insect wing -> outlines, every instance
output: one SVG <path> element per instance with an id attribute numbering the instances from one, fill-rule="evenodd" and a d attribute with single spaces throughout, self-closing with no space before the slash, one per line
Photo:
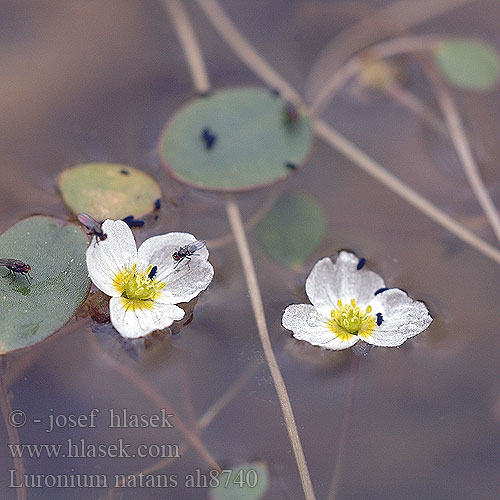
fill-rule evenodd
<path id="1" fill-rule="evenodd" d="M 11 267 L 16 267 L 16 263 L 17 263 L 21 262 L 15 259 L 6 259 L 0 258 L 0 266 Z"/>
<path id="2" fill-rule="evenodd" d="M 84 213 L 81 213 L 77 215 L 78 220 L 86 227 L 90 230 L 94 230 L 97 234 L 102 232 L 101 224 L 99 223 L 90 216 L 89 215 Z"/>
<path id="3" fill-rule="evenodd" d="M 202 240 L 197 240 L 192 243 L 189 244 L 185 247 L 184 248 L 187 255 L 191 255 L 200 250 L 206 246 L 206 241 Z"/>

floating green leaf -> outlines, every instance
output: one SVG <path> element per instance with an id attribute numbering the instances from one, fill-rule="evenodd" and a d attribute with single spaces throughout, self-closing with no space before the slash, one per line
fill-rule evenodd
<path id="1" fill-rule="evenodd" d="M 484 43 L 469 39 L 456 39 L 440 43 L 437 47 L 434 54 L 436 63 L 442 73 L 450 82 L 459 87 L 470 90 L 489 90 L 497 84 L 500 76 L 500 61 L 498 53 L 494 48 Z"/>
<path id="2" fill-rule="evenodd" d="M 258 187 L 285 177 L 305 160 L 312 144 L 312 130 L 309 118 L 298 111 L 281 98 L 268 90 L 255 88 L 243 88 L 216 92 L 206 97 L 197 98 L 189 103 L 176 114 L 167 126 L 159 144 L 160 155 L 169 173 L 181 181 L 199 188 L 223 191 L 239 191 Z"/>
<path id="3" fill-rule="evenodd" d="M 144 172 L 129 166 L 110 163 L 88 163 L 69 168 L 59 175 L 58 184 L 64 200 L 67 205 L 75 214 L 86 213 L 100 221 L 108 218 L 113 219 L 121 219 L 130 215 L 140 217 L 152 211 L 156 200 L 161 197 L 161 191 L 156 181 Z"/>
<path id="4" fill-rule="evenodd" d="M 219 484 L 215 487 L 210 488 L 210 496 L 211 500 L 259 500 L 263 498 L 269 486 L 269 476 L 267 466 L 261 462 L 254 462 L 230 469 L 221 473 L 218 477 Z"/>
<path id="5" fill-rule="evenodd" d="M 310 197 L 303 195 L 291 195 L 285 194 L 279 198 L 275 204 L 257 226 L 257 237 L 269 257 L 281 264 L 294 269 L 300 269 L 311 253 L 318 247 L 324 236 L 326 229 L 326 219 L 320 206 Z"/>
<path id="6" fill-rule="evenodd" d="M 56 331 L 70 319 L 86 297 L 90 287 L 90 282 L 85 261 L 85 252 L 88 245 L 88 238 L 80 228 L 49 217 L 35 216 L 19 222 L 0 236 L 0 258 L 19 259 L 31 266 L 32 281 L 31 286 L 23 275 L 16 274 L 13 280 L 6 267 L 0 267 L 0 350 L 1 354 L 37 343 Z"/>

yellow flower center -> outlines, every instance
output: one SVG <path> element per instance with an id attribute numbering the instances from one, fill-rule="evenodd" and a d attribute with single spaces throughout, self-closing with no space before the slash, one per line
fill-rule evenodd
<path id="1" fill-rule="evenodd" d="M 137 272 L 137 264 L 134 264 L 131 269 L 121 271 L 114 277 L 114 287 L 131 306 L 148 308 L 159 294 L 160 291 L 165 287 L 166 283 L 160 283 L 156 280 L 149 277 L 153 266 L 149 266 L 145 273 Z"/>
<path id="2" fill-rule="evenodd" d="M 340 298 L 337 303 L 337 308 L 333 308 L 331 312 L 331 318 L 328 322 L 329 329 L 338 337 L 342 340 L 348 340 L 353 335 L 357 335 L 363 338 L 369 338 L 376 327 L 377 323 L 377 318 L 371 314 L 372 310 L 372 306 L 367 306 L 365 310 L 356 305 L 356 301 L 353 297 L 349 303 L 344 305 Z"/>

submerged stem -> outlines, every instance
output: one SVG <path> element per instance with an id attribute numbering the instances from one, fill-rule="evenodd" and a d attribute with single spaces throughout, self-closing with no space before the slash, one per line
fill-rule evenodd
<path id="1" fill-rule="evenodd" d="M 437 101 L 444 116 L 449 132 L 452 141 L 470 186 L 486 217 L 498 241 L 500 242 L 500 219 L 498 211 L 492 200 L 480 174 L 479 169 L 471 149 L 470 143 L 465 132 L 458 110 L 450 93 L 440 79 L 433 71 L 429 70 L 428 73 L 435 86 L 437 94 Z"/>
<path id="2" fill-rule="evenodd" d="M 454 220 L 428 200 L 404 183 L 355 145 L 341 135 L 332 127 L 322 120 L 313 118 L 313 125 L 316 133 L 335 149 L 341 152 L 363 170 L 371 175 L 420 211 L 465 242 L 472 246 L 493 260 L 500 264 L 500 251 L 493 247 L 470 231 L 464 226 Z M 269 85 L 274 86 L 283 93 L 295 104 L 299 104 L 303 101 L 300 96 L 256 51 L 241 34 L 222 9 L 217 0 L 196 0 L 215 29 L 239 58 Z M 375 57 L 381 57 L 399 50 L 402 45 L 400 40 L 396 46 L 391 42 L 385 42 L 376 48 L 372 47 Z M 428 46 L 434 42 L 432 38 L 422 39 L 423 44 Z M 408 37 L 404 37 L 405 43 L 408 43 Z M 419 43 L 415 48 L 420 50 Z"/>
<path id="3" fill-rule="evenodd" d="M 11 424 L 12 409 L 9 401 L 4 379 L 3 368 L 3 359 L 0 357 L 0 405 L 8 435 L 10 445 L 19 447 L 20 443 L 19 435 L 16 427 Z M 26 486 L 25 486 L 24 481 L 25 469 L 22 457 L 18 454 L 14 454 L 13 457 L 14 465 L 16 476 L 16 485 L 22 485 L 17 489 L 17 500 L 26 500 L 27 496 Z"/>
<path id="4" fill-rule="evenodd" d="M 182 4 L 179 0 L 162 0 L 165 9 L 171 18 L 181 44 L 190 69 L 195 89 L 200 93 L 206 92 L 210 89 L 210 85 L 205 65 L 196 35 L 190 20 L 186 13 Z"/>
<path id="5" fill-rule="evenodd" d="M 354 400 L 354 396 L 357 384 L 359 369 L 359 364 L 360 358 L 354 354 L 351 362 L 350 381 L 346 403 L 344 410 L 341 432 L 331 481 L 328 493 L 327 500 L 335 500 L 342 470 L 342 460 L 347 441 L 349 426 L 351 419 L 352 409 Z"/>
<path id="6" fill-rule="evenodd" d="M 477 236 L 465 227 L 454 220 L 444 212 L 384 168 L 377 162 L 323 121 L 318 119 L 314 123 L 314 128 L 319 137 L 340 151 L 362 169 L 373 177 L 378 180 L 434 221 L 493 260 L 500 264 L 500 251 Z"/>
<path id="7" fill-rule="evenodd" d="M 160 409 L 165 409 L 168 413 L 173 415 L 172 420 L 176 422 L 175 426 L 207 462 L 211 466 L 220 471 L 221 470 L 215 459 L 207 449 L 197 434 L 196 430 L 192 431 L 189 430 L 178 415 L 180 415 L 161 394 L 145 379 L 133 369 L 123 363 L 118 362 L 101 349 L 94 338 L 90 336 L 90 343 L 93 349 L 98 353 L 108 366 L 124 377 L 134 385 Z"/>
<path id="8" fill-rule="evenodd" d="M 196 425 L 196 429 L 200 432 L 207 428 L 220 413 L 237 395 L 256 373 L 258 368 L 257 364 L 250 364 L 244 371 L 230 386 L 219 399 L 208 408 L 199 419 Z M 118 489 L 124 487 L 128 481 L 139 476 L 140 474 L 144 475 L 151 474 L 162 469 L 172 462 L 176 458 L 163 458 L 163 459 L 136 473 L 127 475 L 127 479 L 123 480 L 111 487 L 108 491 L 107 500 L 113 500 Z M 179 455 L 182 456 L 190 449 L 190 443 L 184 441 L 179 447 Z"/>
<path id="9" fill-rule="evenodd" d="M 287 429 L 298 468 L 303 489 L 306 500 L 315 500 L 315 496 L 307 465 L 286 386 L 272 349 L 261 295 L 252 258 L 250 252 L 239 209 L 236 203 L 232 197 L 227 197 L 226 209 L 230 225 L 234 235 L 242 263 L 246 281 L 249 290 L 252 307 L 256 321 L 259 335 L 263 348 L 265 357 L 271 373 L 278 396 L 285 423 Z"/>

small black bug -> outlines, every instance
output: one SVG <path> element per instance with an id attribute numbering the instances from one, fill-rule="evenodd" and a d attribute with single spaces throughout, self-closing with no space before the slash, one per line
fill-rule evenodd
<path id="1" fill-rule="evenodd" d="M 357 266 L 357 270 L 359 270 L 363 268 L 366 262 L 366 259 L 365 258 L 361 258 L 358 263 Z"/>
<path id="2" fill-rule="evenodd" d="M 151 270 L 148 275 L 149 279 L 153 279 L 157 272 L 157 266 L 153 266 L 151 269 Z"/>
<path id="3" fill-rule="evenodd" d="M 206 127 L 202 130 L 201 139 L 204 141 L 206 150 L 210 150 L 213 147 L 215 142 L 217 138 L 216 134 L 212 133 L 208 127 Z"/>
<path id="4" fill-rule="evenodd" d="M 144 220 L 139 219 L 135 219 L 133 215 L 131 215 L 121 219 L 130 227 L 140 227 L 144 226 L 145 222 Z"/>

